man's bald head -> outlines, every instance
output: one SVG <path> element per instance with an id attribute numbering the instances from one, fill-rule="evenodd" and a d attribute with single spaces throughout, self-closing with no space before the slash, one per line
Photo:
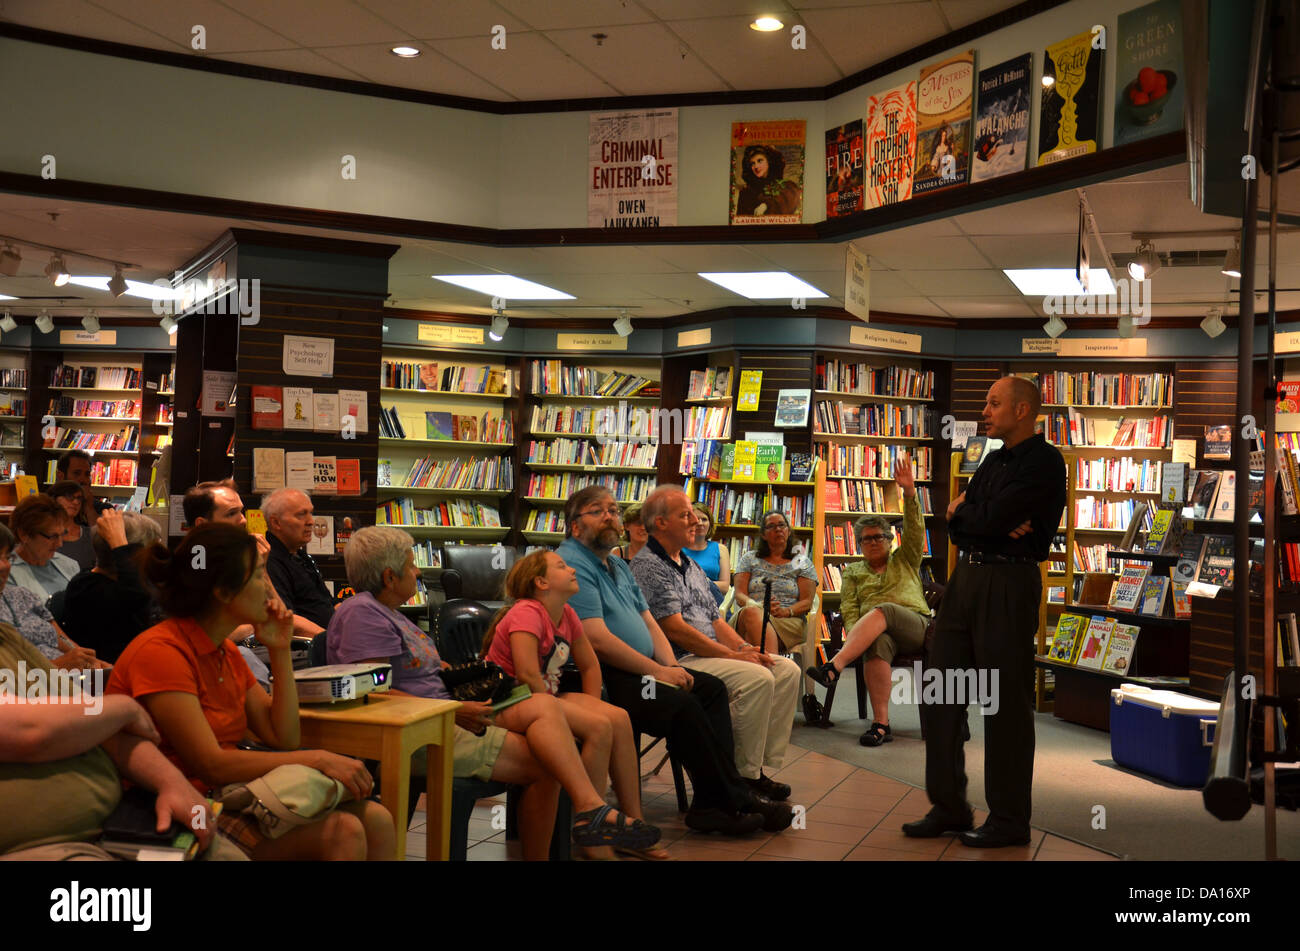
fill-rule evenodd
<path id="1" fill-rule="evenodd" d="M 1006 383 L 1010 389 L 1010 399 L 1013 404 L 1028 404 L 1030 417 L 1036 420 L 1041 408 L 1041 395 L 1038 387 L 1026 378 L 1018 376 L 1005 376 L 1000 382 Z"/>

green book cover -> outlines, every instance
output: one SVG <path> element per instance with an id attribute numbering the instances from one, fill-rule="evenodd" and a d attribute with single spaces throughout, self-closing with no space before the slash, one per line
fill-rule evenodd
<path id="1" fill-rule="evenodd" d="M 753 481 L 771 483 L 784 481 L 783 469 L 785 449 L 784 445 L 772 444 L 758 444 L 756 449 L 753 476 Z"/>
<path id="2" fill-rule="evenodd" d="M 718 478 L 722 480 L 731 480 L 734 476 L 734 462 L 736 447 L 735 443 L 726 443 L 721 448 L 720 458 L 721 460 Z"/>
<path id="3" fill-rule="evenodd" d="M 506 698 L 491 705 L 492 712 L 495 713 L 500 711 L 529 698 L 532 694 L 531 690 L 526 684 L 521 684 L 516 686 Z"/>

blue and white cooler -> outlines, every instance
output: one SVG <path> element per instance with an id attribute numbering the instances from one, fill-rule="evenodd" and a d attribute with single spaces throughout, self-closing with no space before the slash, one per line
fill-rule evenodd
<path id="1" fill-rule="evenodd" d="M 1158 690 L 1134 684 L 1125 684 L 1111 691 L 1110 726 L 1112 758 L 1118 764 L 1184 787 L 1200 787 L 1207 781 L 1219 707 L 1218 703 L 1166 690 Z"/>

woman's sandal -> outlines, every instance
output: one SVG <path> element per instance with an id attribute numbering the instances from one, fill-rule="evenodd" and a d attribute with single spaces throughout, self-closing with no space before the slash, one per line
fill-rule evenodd
<path id="1" fill-rule="evenodd" d="M 571 835 L 574 844 L 583 847 L 612 846 L 616 848 L 647 849 L 659 841 L 661 834 L 659 829 L 638 819 L 630 819 L 620 811 L 614 824 L 604 822 L 606 815 L 612 811 L 612 807 L 606 804 L 597 808 L 573 815 L 574 823 Z"/>
<path id="2" fill-rule="evenodd" d="M 672 855 L 666 849 L 655 847 L 644 849 L 616 848 L 615 852 L 620 855 L 648 861 L 667 861 L 672 859 Z"/>
<path id="3" fill-rule="evenodd" d="M 841 672 L 837 670 L 832 661 L 819 665 L 806 668 L 806 674 L 823 687 L 829 688 L 839 679 Z"/>
<path id="4" fill-rule="evenodd" d="M 893 738 L 889 725 L 873 722 L 869 730 L 860 737 L 860 745 L 868 747 L 878 747 L 884 743 L 891 742 Z"/>

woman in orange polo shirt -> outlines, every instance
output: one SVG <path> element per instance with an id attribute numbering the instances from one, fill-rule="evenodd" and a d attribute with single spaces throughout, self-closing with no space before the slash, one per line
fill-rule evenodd
<path id="1" fill-rule="evenodd" d="M 394 839 L 392 817 L 381 804 L 366 801 L 374 782 L 361 761 L 321 750 L 297 750 L 300 740 L 297 695 L 289 649 L 293 617 L 271 590 L 255 540 L 240 526 L 208 522 L 189 532 L 174 553 L 157 544 L 141 554 L 145 574 L 160 592 L 159 600 L 169 619 L 137 636 L 119 657 L 107 690 L 135 697 L 152 716 L 162 737 L 162 750 L 201 791 L 257 779 L 281 764 L 309 765 L 342 782 L 353 800 L 318 822 L 292 831 L 276 839 L 264 839 L 241 817 L 222 817 L 223 826 L 255 860 L 392 860 Z M 249 623 L 268 650 L 275 687 L 271 696 L 260 687 L 229 637 L 239 626 Z M 285 752 L 244 751 L 235 746 L 250 733 L 263 745 Z"/>

